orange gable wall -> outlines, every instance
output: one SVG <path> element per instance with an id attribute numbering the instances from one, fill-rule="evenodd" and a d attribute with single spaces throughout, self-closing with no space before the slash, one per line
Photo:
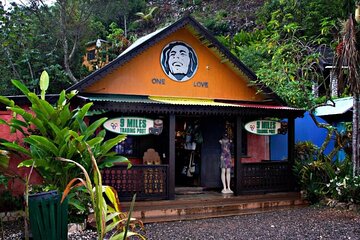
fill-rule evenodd
<path id="1" fill-rule="evenodd" d="M 228 67 L 220 62 L 222 60 L 217 57 L 184 27 L 138 55 L 127 63 L 107 75 L 102 79 L 85 89 L 85 92 L 92 93 L 117 94 L 147 95 L 158 96 L 166 96 L 195 98 L 216 99 L 243 100 L 253 101 L 262 100 L 263 98 L 260 94 L 256 94 L 256 90 L 247 86 L 247 81 L 235 73 Z M 181 41 L 186 43 L 194 49 L 198 58 L 198 69 L 194 76 L 189 80 L 185 82 L 177 82 L 172 80 L 163 72 L 160 62 L 160 57 L 162 49 L 168 44 L 174 41 Z"/>

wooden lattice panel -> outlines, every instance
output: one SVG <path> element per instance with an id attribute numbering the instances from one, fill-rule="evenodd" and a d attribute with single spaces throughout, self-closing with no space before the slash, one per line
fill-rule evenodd
<path id="1" fill-rule="evenodd" d="M 131 200 L 132 197 L 136 192 L 137 196 L 136 200 L 143 199 L 168 199 L 167 178 L 167 173 L 168 165 L 134 165 L 131 169 L 127 169 L 127 166 L 118 166 L 102 170 L 103 182 L 104 185 L 109 185 L 115 188 L 118 193 L 120 200 Z"/>
<path id="2" fill-rule="evenodd" d="M 279 190 L 292 190 L 293 184 L 293 176 L 289 167 L 288 162 L 264 162 L 260 163 L 248 163 L 242 164 L 242 173 L 240 177 L 240 184 L 242 192 L 269 192 Z"/>

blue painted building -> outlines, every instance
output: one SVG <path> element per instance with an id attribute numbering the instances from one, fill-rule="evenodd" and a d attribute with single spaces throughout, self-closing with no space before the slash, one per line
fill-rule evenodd
<path id="1" fill-rule="evenodd" d="M 346 131 L 344 122 L 352 122 L 352 111 L 353 101 L 352 97 L 346 97 L 333 100 L 335 106 L 324 106 L 317 108 L 315 114 L 317 119 L 319 123 L 328 123 L 332 125 L 337 127 L 339 131 L 344 133 Z M 322 128 L 318 128 L 310 116 L 310 115 L 307 111 L 302 118 L 297 118 L 295 121 L 296 128 L 295 129 L 295 142 L 306 141 L 310 141 L 319 147 L 321 147 L 325 139 L 327 134 L 326 130 Z M 287 142 L 287 135 L 281 135 L 277 135 L 271 136 L 270 143 L 271 143 L 270 152 L 271 160 L 283 160 L 287 159 L 287 154 L 286 150 Z M 329 154 L 335 145 L 335 139 L 332 139 L 326 148 L 324 153 Z M 345 154 L 344 150 L 340 150 L 337 155 L 338 159 L 342 160 L 345 158 Z"/>
<path id="2" fill-rule="evenodd" d="M 306 141 L 311 141 L 320 148 L 326 137 L 327 131 L 324 129 L 317 127 L 307 111 L 302 118 L 297 118 L 295 121 L 295 142 Z M 281 135 L 277 134 L 272 136 L 270 140 L 271 145 L 270 148 L 270 152 L 271 160 L 283 160 L 287 159 L 287 135 Z M 334 140 L 332 139 L 325 150 L 325 154 L 329 154 L 334 147 Z M 320 123 L 325 123 L 326 121 L 319 117 L 316 117 Z"/>

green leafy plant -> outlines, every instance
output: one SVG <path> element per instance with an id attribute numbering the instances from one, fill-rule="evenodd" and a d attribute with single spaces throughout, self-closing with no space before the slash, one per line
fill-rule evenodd
<path id="1" fill-rule="evenodd" d="M 21 82 L 13 80 L 13 84 L 27 97 L 31 104 L 30 112 L 19 106 L 15 106 L 14 102 L 4 97 L 0 96 L 0 101 L 8 106 L 8 109 L 21 116 L 23 120 L 18 119 L 15 117 L 8 122 L 0 122 L 8 125 L 13 129 L 20 132 L 25 136 L 23 140 L 27 147 L 22 146 L 18 143 L 3 142 L 2 145 L 8 149 L 25 155 L 29 158 L 21 162 L 19 166 L 30 167 L 35 161 L 35 168 L 41 175 L 47 185 L 51 185 L 62 191 L 69 180 L 80 174 L 80 170 L 72 164 L 65 164 L 54 159 L 57 157 L 61 157 L 74 159 L 83 165 L 89 173 L 92 168 L 90 156 L 86 150 L 86 143 L 92 148 L 95 157 L 98 159 L 100 167 L 105 167 L 112 166 L 114 162 L 127 162 L 126 158 L 117 155 L 111 150 L 115 145 L 125 139 L 125 135 L 119 135 L 114 138 L 105 141 L 105 130 L 96 132 L 99 128 L 107 119 L 103 118 L 97 120 L 88 126 L 85 120 L 86 114 L 92 105 L 92 103 L 85 104 L 83 107 L 71 110 L 70 101 L 76 93 L 66 93 L 62 91 L 55 106 L 53 106 L 47 101 L 40 98 L 34 93 L 30 92 Z"/>
<path id="2" fill-rule="evenodd" d="M 128 47 L 130 46 L 131 42 L 126 38 L 124 34 L 124 30 L 118 27 L 118 25 L 114 22 L 112 22 L 109 27 L 109 35 L 107 35 L 107 39 L 111 44 L 110 48 L 109 46 L 107 53 L 109 54 L 110 61 L 114 59 Z"/>
<path id="3" fill-rule="evenodd" d="M 8 183 L 12 176 L 10 176 L 1 171 L 0 172 L 0 189 L 1 187 L 0 194 L 0 212 L 12 211 L 17 210 L 21 210 L 22 208 L 22 202 L 20 198 L 12 195 L 10 190 L 8 188 Z M 5 151 L 1 150 L 0 150 L 0 156 Z M 1 166 L 6 167 L 7 167 L 7 164 Z M 7 155 L 7 152 L 3 154 Z"/>
<path id="4" fill-rule="evenodd" d="M 319 152 L 321 150 L 309 141 L 297 143 L 295 147 L 295 154 L 296 158 L 293 170 L 298 180 L 300 187 L 304 191 L 306 199 L 307 199 L 312 203 L 316 203 L 326 197 L 339 201 L 348 202 L 360 203 L 360 177 L 358 176 L 352 177 L 352 164 L 349 157 L 342 161 L 335 160 L 335 161 Z"/>
<path id="5" fill-rule="evenodd" d="M 88 125 L 85 118 L 92 103 L 85 104 L 83 107 L 71 110 L 70 101 L 76 94 L 75 92 L 67 93 L 63 91 L 59 94 L 59 98 L 54 105 L 45 100 L 45 94 L 48 84 L 49 79 L 47 74 L 43 73 L 41 77 L 40 87 L 42 91 L 40 99 L 36 94 L 31 92 L 19 81 L 13 80 L 13 84 L 26 96 L 30 103 L 30 111 L 20 106 L 16 106 L 14 102 L 5 97 L 0 96 L 0 102 L 6 105 L 8 109 L 14 112 L 14 116 L 9 122 L 1 121 L 0 124 L 5 124 L 9 126 L 13 132 L 17 131 L 23 134 L 23 143 L 2 141 L 0 147 L 22 155 L 25 160 L 20 163 L 18 167 L 29 167 L 33 166 L 36 170 L 43 178 L 45 187 L 42 189 L 63 191 L 70 180 L 80 175 L 81 171 L 73 164 L 67 164 L 63 162 L 56 161 L 56 157 L 61 157 L 74 159 L 82 165 L 88 172 L 92 172 L 91 158 L 89 154 L 86 150 L 86 143 L 90 146 L 94 155 L 98 160 L 99 168 L 112 166 L 116 162 L 128 162 L 126 158 L 118 155 L 111 149 L 117 144 L 126 138 L 123 134 L 105 141 L 105 130 L 97 132 L 99 128 L 106 120 L 106 118 L 99 119 Z M 73 194 L 69 196 L 69 203 L 73 212 L 81 211 L 86 213 L 86 198 L 78 196 L 81 192 L 77 194 Z M 31 185 L 26 188 L 30 191 Z"/>
<path id="6" fill-rule="evenodd" d="M 0 149 L 0 170 L 8 167 L 9 159 L 9 152 L 5 150 Z"/>
<path id="7" fill-rule="evenodd" d="M 312 203 L 316 203 L 325 196 L 326 190 L 326 184 L 329 179 L 329 172 L 332 168 L 330 161 L 326 161 L 324 156 L 318 156 L 318 147 L 309 141 L 297 143 L 295 147 L 295 163 L 293 169 L 295 176 L 296 176 L 301 189 L 305 192 L 305 198 L 309 200 Z"/>
<path id="8" fill-rule="evenodd" d="M 352 172 L 352 163 L 350 158 L 346 158 L 343 162 L 334 162 L 333 167 L 333 172 L 331 172 L 329 181 L 326 185 L 327 189 L 327 195 L 329 198 L 344 202 L 360 203 L 360 176 L 353 177 Z"/>
<path id="9" fill-rule="evenodd" d="M 7 189 L 0 191 L 0 212 L 6 212 L 11 211 L 22 210 L 23 208 L 23 202 L 21 197 L 17 196 L 13 196 L 9 190 Z M 2 176 L 1 174 L 0 177 Z"/>
<path id="10" fill-rule="evenodd" d="M 138 225 L 143 229 L 143 225 L 141 221 L 131 218 L 132 211 L 136 195 L 134 195 L 130 210 L 128 215 L 120 211 L 120 203 L 115 189 L 109 186 L 102 185 L 102 180 L 101 173 L 97 165 L 97 162 L 89 145 L 87 145 L 87 149 L 90 154 L 94 171 L 92 181 L 89 174 L 81 164 L 72 160 L 58 157 L 58 160 L 74 164 L 81 169 L 85 178 L 73 178 L 68 184 L 63 194 L 62 201 L 63 201 L 72 189 L 77 187 L 84 186 L 87 192 L 90 196 L 92 205 L 94 212 L 96 223 L 98 238 L 100 240 L 104 239 L 107 234 L 110 234 L 109 239 L 115 240 L 118 239 L 126 239 L 131 236 L 136 236 L 142 239 L 146 239 L 141 235 L 133 231 L 129 231 L 130 225 Z M 109 203 L 105 202 L 107 197 Z M 104 196 L 105 193 L 106 199 Z"/>

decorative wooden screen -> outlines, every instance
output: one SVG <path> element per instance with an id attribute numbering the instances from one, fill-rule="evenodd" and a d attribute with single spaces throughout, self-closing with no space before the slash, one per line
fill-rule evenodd
<path id="1" fill-rule="evenodd" d="M 137 194 L 136 200 L 168 199 L 168 178 L 167 180 L 168 166 L 166 165 L 134 165 L 129 169 L 127 169 L 127 166 L 116 166 L 102 170 L 103 184 L 108 185 L 114 187 L 117 191 L 121 202 L 122 201 L 130 201 L 135 193 Z"/>
<path id="2" fill-rule="evenodd" d="M 288 162 L 280 161 L 274 162 L 268 161 L 270 162 L 252 163 L 243 163 L 242 168 L 241 175 L 239 179 L 241 188 L 241 193 L 246 193 L 259 192 L 266 193 L 264 192 L 286 191 L 290 191 L 294 190 L 294 178 Z"/>

